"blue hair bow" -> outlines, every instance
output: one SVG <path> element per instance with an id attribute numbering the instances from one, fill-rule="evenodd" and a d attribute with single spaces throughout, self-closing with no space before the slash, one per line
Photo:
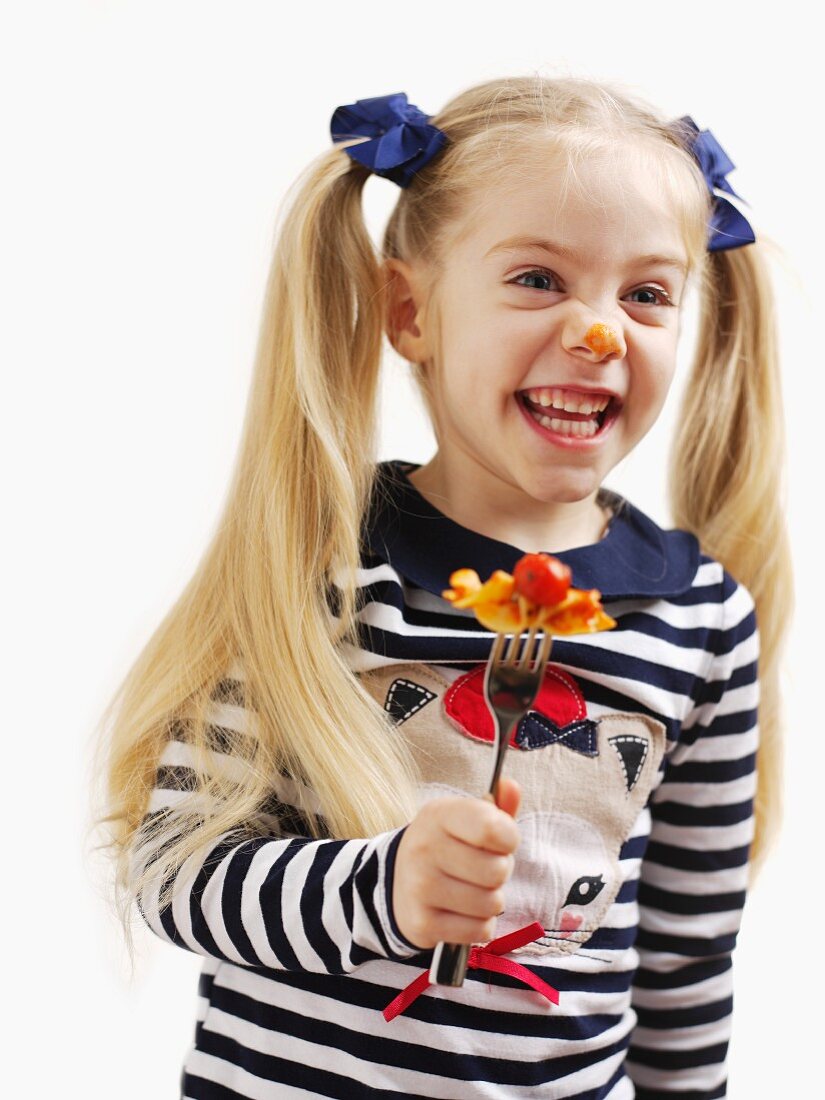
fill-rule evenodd
<path id="1" fill-rule="evenodd" d="M 689 130 L 689 148 L 701 168 L 709 189 L 714 198 L 708 243 L 708 251 L 719 251 L 738 247 L 755 242 L 755 234 L 750 224 L 735 206 L 717 192 L 721 190 L 744 202 L 727 181 L 725 176 L 736 167 L 725 151 L 709 130 L 700 131 L 691 116 L 684 116 L 677 121 L 686 125 Z"/>
<path id="2" fill-rule="evenodd" d="M 333 113 L 330 126 L 332 139 L 336 142 L 364 135 L 372 140 L 348 147 L 343 151 L 376 174 L 390 179 L 403 188 L 408 187 L 415 173 L 427 163 L 447 142 L 446 134 L 428 122 L 428 117 L 416 106 L 407 102 L 407 93 L 400 92 L 379 97 L 358 100 L 354 103 L 338 106 Z"/>

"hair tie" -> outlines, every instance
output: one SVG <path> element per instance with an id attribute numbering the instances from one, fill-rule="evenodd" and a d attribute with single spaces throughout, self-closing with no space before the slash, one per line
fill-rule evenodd
<path id="1" fill-rule="evenodd" d="M 741 212 L 718 191 L 723 191 L 745 202 L 733 189 L 724 177 L 736 167 L 725 151 L 709 130 L 700 131 L 691 116 L 682 116 L 678 121 L 686 126 L 689 132 L 687 138 L 688 148 L 700 166 L 709 190 L 714 197 L 707 248 L 711 251 L 727 250 L 755 242 L 755 234 L 750 224 Z"/>
<path id="2" fill-rule="evenodd" d="M 415 173 L 427 163 L 449 140 L 444 132 L 429 123 L 429 117 L 416 106 L 407 102 L 407 93 L 401 92 L 384 96 L 358 100 L 354 103 L 338 106 L 333 113 L 330 126 L 333 143 L 359 136 L 367 136 L 371 140 L 347 147 L 344 151 L 351 157 L 378 175 L 386 177 L 404 188 L 409 186 Z"/>

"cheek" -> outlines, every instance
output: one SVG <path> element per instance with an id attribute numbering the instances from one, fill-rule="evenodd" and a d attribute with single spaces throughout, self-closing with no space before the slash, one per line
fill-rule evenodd
<path id="1" fill-rule="evenodd" d="M 668 373 L 652 369 L 643 379 L 638 380 L 637 393 L 639 399 L 639 404 L 646 408 L 653 408 L 657 410 L 663 405 L 669 388 L 670 378 Z"/>
<path id="2" fill-rule="evenodd" d="M 506 395 L 520 386 L 530 362 L 530 349 L 535 342 L 529 342 L 487 318 L 479 316 L 476 324 L 464 323 L 460 330 L 454 329 L 444 340 L 444 372 L 447 391 L 450 397 L 461 396 L 465 401 L 469 396 L 480 403 Z"/>
<path id="3" fill-rule="evenodd" d="M 651 341 L 645 349 L 643 360 L 643 369 L 639 371 L 640 381 L 652 400 L 658 399 L 663 401 L 674 378 L 677 362 L 677 334 L 675 329 L 670 332 L 665 330 L 659 333 L 659 338 Z"/>
<path id="4" fill-rule="evenodd" d="M 634 379 L 634 399 L 635 414 L 634 418 L 639 429 L 644 433 L 650 428 L 659 416 L 666 401 L 675 373 L 670 364 L 659 362 L 650 362 L 647 369 Z"/>
<path id="5" fill-rule="evenodd" d="M 664 400 L 671 386 L 675 373 L 675 359 L 660 359 L 651 365 L 647 380 L 647 385 L 652 397 Z"/>

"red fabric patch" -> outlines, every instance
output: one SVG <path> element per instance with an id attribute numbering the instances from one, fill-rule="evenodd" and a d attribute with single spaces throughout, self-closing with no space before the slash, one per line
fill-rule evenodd
<path id="1" fill-rule="evenodd" d="M 492 742 L 494 738 L 493 720 L 483 696 L 483 686 L 486 666 L 482 663 L 478 668 L 457 678 L 446 692 L 444 698 L 444 710 L 451 722 L 464 734 L 478 740 Z M 586 717 L 585 701 L 577 682 L 566 672 L 548 664 L 545 673 L 544 681 L 531 711 L 536 711 L 550 719 L 562 728 L 572 722 Z M 518 748 L 515 739 L 520 723 L 511 732 L 510 746 Z"/>

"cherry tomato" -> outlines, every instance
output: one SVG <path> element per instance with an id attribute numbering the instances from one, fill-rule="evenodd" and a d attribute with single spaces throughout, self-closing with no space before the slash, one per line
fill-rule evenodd
<path id="1" fill-rule="evenodd" d="M 559 603 L 565 598 L 572 579 L 571 569 L 554 556 L 543 553 L 529 553 L 520 558 L 514 568 L 515 590 L 539 606 L 553 606 Z"/>

